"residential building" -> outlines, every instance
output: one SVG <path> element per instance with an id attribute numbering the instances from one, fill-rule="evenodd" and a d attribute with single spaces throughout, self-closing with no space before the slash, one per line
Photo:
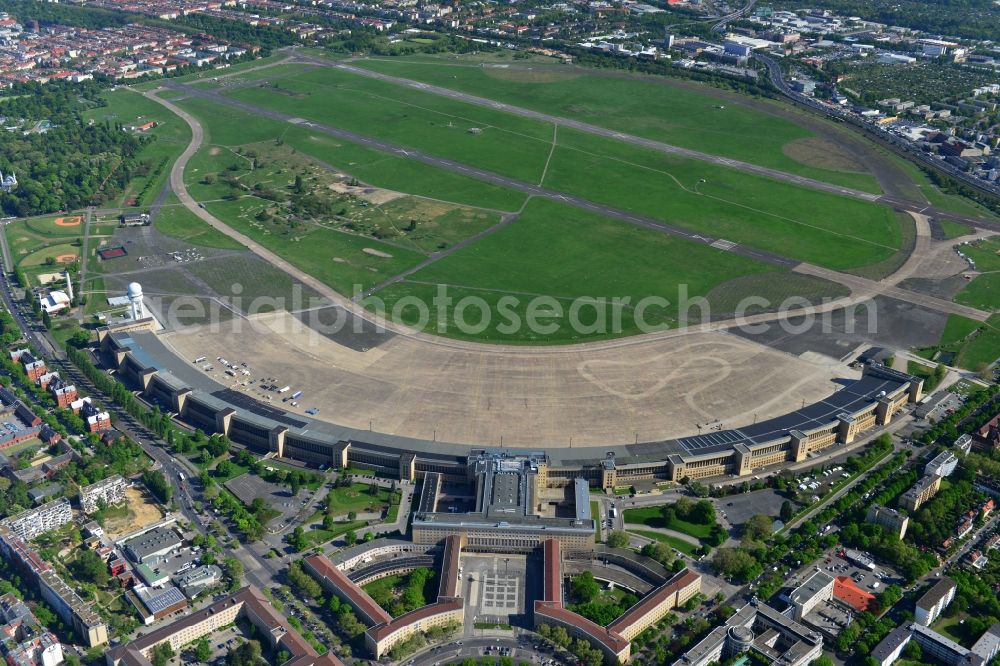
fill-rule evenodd
<path id="1" fill-rule="evenodd" d="M 10 561 L 36 584 L 43 598 L 67 624 L 73 628 L 87 646 L 94 647 L 108 642 L 107 626 L 89 604 L 85 603 L 73 589 L 66 584 L 46 562 L 5 524 L 0 522 L 0 554 Z"/>
<path id="2" fill-rule="evenodd" d="M 108 666 L 149 666 L 154 647 L 162 643 L 169 644 L 174 652 L 180 652 L 183 647 L 243 618 L 255 627 L 271 649 L 288 652 L 290 656 L 287 664 L 297 666 L 343 666 L 342 662 L 330 651 L 320 657 L 314 648 L 289 624 L 287 619 L 275 610 L 257 588 L 248 586 L 202 609 L 184 616 L 172 623 L 158 628 L 137 638 L 132 642 L 116 646 L 105 655 Z"/>
<path id="3" fill-rule="evenodd" d="M 938 455 L 928 463 L 924 470 L 924 475 L 933 475 L 943 477 L 950 476 L 956 468 L 958 463 L 958 459 L 956 455 L 949 451 L 944 451 Z"/>
<path id="4" fill-rule="evenodd" d="M 868 507 L 867 516 L 867 521 L 878 525 L 890 534 L 901 540 L 905 535 L 908 525 L 909 517 L 893 509 L 877 505 L 872 505 Z"/>
<path id="5" fill-rule="evenodd" d="M 29 509 L 3 520 L 1 524 L 6 525 L 20 540 L 29 541 L 41 534 L 50 530 L 55 529 L 72 521 L 73 515 L 69 500 L 64 497 L 52 501 L 33 509 Z"/>
<path id="6" fill-rule="evenodd" d="M 1000 649 L 1000 624 L 995 624 L 986 631 L 970 649 L 965 648 L 948 638 L 917 622 L 912 622 L 896 628 L 873 650 L 872 657 L 879 666 L 889 666 L 900 657 L 906 645 L 913 639 L 921 647 L 923 659 L 951 666 L 984 666 L 992 660 Z"/>
<path id="7" fill-rule="evenodd" d="M 28 607 L 11 593 L 7 593 L 0 597 L 0 616 L 4 624 L 0 627 L 0 657 L 11 666 L 56 666 L 63 661 L 62 647 L 59 641 L 48 629 L 41 625 Z"/>
<path id="8" fill-rule="evenodd" d="M 941 613 L 954 599 L 957 586 L 950 578 L 942 577 L 916 602 L 914 616 L 917 623 L 926 626 L 931 626 Z"/>
<path id="9" fill-rule="evenodd" d="M 934 496 L 940 488 L 941 476 L 935 475 L 925 475 L 912 487 L 900 496 L 898 503 L 900 507 L 912 512 L 914 512 L 924 503 Z"/>
<path id="10" fill-rule="evenodd" d="M 126 497 L 127 482 L 119 475 L 115 475 L 79 489 L 79 495 L 81 507 L 86 514 L 92 514 L 101 506 L 112 506 L 123 502 Z"/>

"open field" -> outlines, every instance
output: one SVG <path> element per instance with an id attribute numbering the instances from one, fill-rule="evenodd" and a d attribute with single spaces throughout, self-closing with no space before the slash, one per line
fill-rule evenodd
<path id="1" fill-rule="evenodd" d="M 393 142 L 508 176 L 593 200 L 776 253 L 837 269 L 852 268 L 885 260 L 899 248 L 898 231 L 889 208 L 794 186 L 706 163 L 684 159 L 578 131 L 560 129 L 555 135 L 551 124 L 329 69 L 319 69 L 283 80 L 275 87 L 246 88 L 230 93 L 235 98 Z"/>
<path id="2" fill-rule="evenodd" d="M 501 342 L 553 342 L 612 337 L 639 332 L 644 321 L 651 329 L 678 325 L 678 286 L 683 285 L 691 297 L 703 296 L 728 281 L 748 275 L 773 273 L 774 267 L 680 239 L 631 226 L 545 200 L 531 200 L 518 220 L 492 235 L 413 274 L 404 281 L 379 291 L 365 305 L 376 310 L 380 301 L 388 314 L 397 309 L 403 323 L 416 324 L 421 310 L 397 305 L 415 299 L 430 307 L 430 321 L 445 321 L 448 329 L 435 331 L 446 335 Z M 606 312 L 608 327 L 603 329 L 597 306 L 579 310 L 580 327 L 574 327 L 569 315 L 551 319 L 559 328 L 540 333 L 522 325 L 507 333 L 508 318 L 499 316 L 501 298 L 512 305 L 513 316 L 524 323 L 534 296 L 544 296 L 553 300 L 552 311 L 561 303 L 566 310 L 576 298 L 604 299 L 609 305 Z M 453 307 L 446 313 L 435 306 L 434 298 L 443 284 L 456 302 L 472 294 L 490 303 L 490 314 L 485 316 L 477 309 L 462 310 Z M 645 297 L 665 297 L 671 305 L 650 308 L 637 316 L 634 307 Z M 629 265 L 629 270 L 594 270 L 595 266 L 611 267 Z M 622 330 L 609 330 L 615 317 L 622 319 Z M 615 298 L 629 299 L 619 306 L 610 303 Z M 458 316 L 472 331 L 456 325 Z M 662 257 L 672 257 L 668 263 L 662 263 Z M 706 265 L 714 266 L 711 272 L 704 271 Z"/>
<path id="3" fill-rule="evenodd" d="M 664 543 L 677 550 L 689 556 L 693 557 L 698 547 L 684 540 L 671 535 L 651 530 L 633 529 L 628 529 L 629 532 L 643 537 Z"/>
<path id="4" fill-rule="evenodd" d="M 213 229 L 203 221 L 179 203 L 175 195 L 171 194 L 157 214 L 153 223 L 156 229 L 165 235 L 181 241 L 202 247 L 209 247 L 225 249 L 240 249 L 240 245 L 225 235 Z"/>
<path id="5" fill-rule="evenodd" d="M 233 148 L 249 143 L 268 141 L 287 144 L 299 151 L 350 174 L 364 183 L 396 191 L 487 209 L 509 211 L 517 210 L 524 201 L 524 195 L 464 176 L 418 164 L 404 157 L 390 155 L 353 144 L 339 141 L 303 126 L 278 123 L 205 100 L 189 98 L 178 101 L 178 105 L 198 117 L 206 132 L 205 142 Z M 196 168 L 199 155 L 192 160 L 192 168 Z M 238 131 L 238 127 L 251 128 L 251 131 Z"/>
<path id="6" fill-rule="evenodd" d="M 413 79 L 553 114 L 572 118 L 661 141 L 793 172 L 850 187 L 878 191 L 870 175 L 808 166 L 785 153 L 785 144 L 812 136 L 810 132 L 789 121 L 719 96 L 710 87 L 679 84 L 659 77 L 629 77 L 560 65 L 480 64 L 466 60 L 460 64 L 445 56 L 436 59 L 384 58 L 357 61 L 356 65 L 395 76 Z M 539 76 L 555 69 L 559 74 Z"/>
<path id="7" fill-rule="evenodd" d="M 978 371 L 985 364 L 989 364 L 1000 358 L 1000 316 L 995 315 L 985 322 L 980 322 L 955 315 L 951 315 L 948 319 L 937 346 L 918 349 L 917 353 L 925 358 L 957 367 Z"/>
<path id="8" fill-rule="evenodd" d="M 351 176 L 286 144 L 277 145 L 272 141 L 263 141 L 233 148 L 213 146 L 198 153 L 192 160 L 187 171 L 192 181 L 188 188 L 192 196 L 204 201 L 241 199 L 244 205 L 254 210 L 255 229 L 262 234 L 301 235 L 315 228 L 336 230 L 380 240 L 425 254 L 442 250 L 499 222 L 501 218 L 499 213 L 364 185 Z"/>

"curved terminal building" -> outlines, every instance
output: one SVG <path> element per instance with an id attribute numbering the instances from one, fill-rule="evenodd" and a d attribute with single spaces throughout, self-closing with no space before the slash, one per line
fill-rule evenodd
<path id="1" fill-rule="evenodd" d="M 100 352 L 104 366 L 116 370 L 119 379 L 193 428 L 224 435 L 249 449 L 318 466 L 366 468 L 411 481 L 433 471 L 447 478 L 470 479 L 481 444 L 436 442 L 349 428 L 292 413 L 220 385 L 189 364 L 184 363 L 140 322 L 99 329 Z M 922 379 L 868 362 L 860 379 L 852 380 L 820 402 L 790 406 L 790 413 L 742 427 L 668 440 L 583 448 L 549 448 L 533 457 L 540 486 L 568 485 L 583 477 L 589 486 L 609 489 L 646 481 L 676 481 L 726 476 L 749 476 L 772 466 L 803 461 L 813 454 L 833 446 L 851 444 L 860 433 L 888 424 L 899 409 L 922 398 Z"/>

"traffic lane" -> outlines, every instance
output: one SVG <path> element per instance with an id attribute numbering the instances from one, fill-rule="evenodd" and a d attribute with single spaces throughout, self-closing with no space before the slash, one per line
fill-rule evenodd
<path id="1" fill-rule="evenodd" d="M 570 654 L 563 651 L 541 647 L 542 643 L 533 643 L 530 636 L 524 636 L 518 639 L 503 637 L 489 637 L 469 638 L 432 647 L 426 651 L 412 658 L 412 666 L 429 666 L 459 662 L 469 657 L 479 657 L 487 654 L 486 650 L 492 648 L 489 654 L 498 657 L 496 648 L 508 648 L 511 652 L 510 657 L 516 662 L 523 660 L 535 663 L 555 657 L 566 659 Z M 539 645 L 540 649 L 536 650 L 533 645 Z M 558 663 L 572 663 L 566 660 Z"/>
<path id="2" fill-rule="evenodd" d="M 568 195 L 447 159 L 433 156 L 411 149 L 370 137 L 229 98 L 215 92 L 191 88 L 176 82 L 167 82 L 167 87 L 184 91 L 188 94 L 281 122 L 289 122 L 319 131 L 330 136 L 463 175 L 530 195 L 554 201 L 623 221 L 633 225 L 710 246 L 725 239 L 700 234 L 653 219 L 594 202 L 574 195 Z M 728 247 L 728 242 L 725 251 L 788 269 L 799 266 L 799 261 L 736 244 Z"/>

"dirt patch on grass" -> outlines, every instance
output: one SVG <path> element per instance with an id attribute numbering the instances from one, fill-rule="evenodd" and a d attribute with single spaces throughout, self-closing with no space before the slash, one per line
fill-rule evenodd
<path id="1" fill-rule="evenodd" d="M 861 172 L 865 170 L 863 164 L 851 154 L 833 142 L 819 137 L 809 137 L 792 141 L 785 144 L 782 149 L 786 156 L 804 165 L 831 170 L 842 171 Z"/>
<path id="2" fill-rule="evenodd" d="M 57 263 L 72 263 L 78 260 L 78 254 L 61 254 L 54 258 Z"/>
<path id="3" fill-rule="evenodd" d="M 363 248 L 363 252 L 370 255 L 382 258 L 392 258 L 392 255 L 388 253 L 372 248 L 366 248 Z"/>
<path id="4" fill-rule="evenodd" d="M 354 186 L 343 183 L 333 183 L 329 185 L 331 190 L 343 194 L 348 194 L 357 197 L 374 204 L 378 205 L 398 199 L 407 195 L 399 192 L 377 188 L 361 186 Z"/>
<path id="5" fill-rule="evenodd" d="M 77 216 L 70 217 L 58 217 L 54 219 L 54 225 L 61 227 L 72 227 L 79 226 L 82 222 L 83 217 Z"/>
<path id="6" fill-rule="evenodd" d="M 500 80 L 527 83 L 553 83 L 578 78 L 581 74 L 577 71 L 568 69 L 564 70 L 553 67 L 526 67 L 499 65 L 484 65 L 483 69 L 488 76 Z"/>
<path id="7" fill-rule="evenodd" d="M 129 486 L 126 490 L 126 498 L 124 503 L 128 512 L 121 516 L 116 516 L 107 520 L 104 526 L 106 533 L 113 538 L 138 530 L 158 522 L 162 519 L 163 515 L 158 506 L 141 489 Z"/>
<path id="8" fill-rule="evenodd" d="M 222 150 L 218 147 L 213 147 L 209 149 L 209 155 L 211 156 L 215 156 L 220 154 Z"/>

